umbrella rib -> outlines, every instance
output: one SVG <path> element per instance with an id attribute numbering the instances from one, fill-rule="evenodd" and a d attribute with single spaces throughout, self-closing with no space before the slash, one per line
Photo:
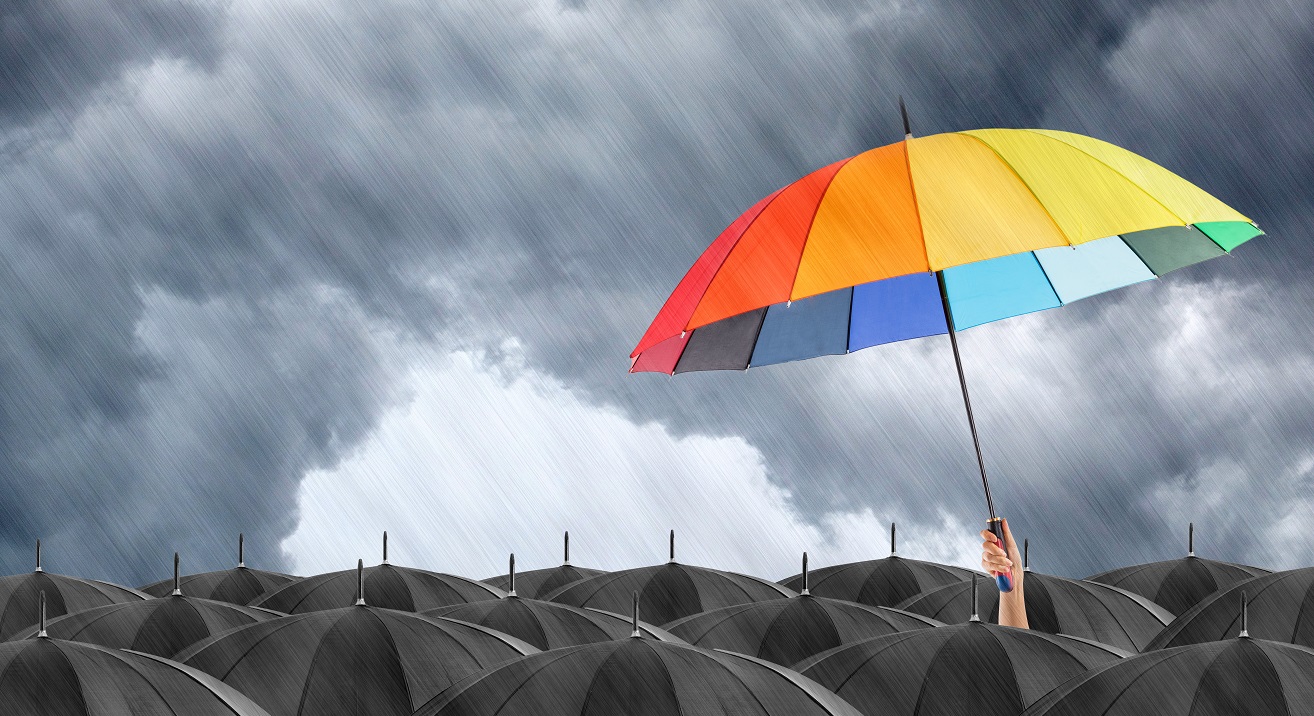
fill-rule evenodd
<path id="1" fill-rule="evenodd" d="M 794 275 L 787 298 L 788 302 L 794 300 L 794 294 L 797 283 L 797 276 L 802 263 L 814 224 L 821 205 L 823 204 L 827 194 L 842 171 L 846 168 L 848 163 L 852 161 L 853 157 L 841 161 L 840 166 L 831 177 L 822 191 L 812 212 L 799 254 L 799 261 L 794 270 Z"/>
<path id="2" fill-rule="evenodd" d="M 1058 223 L 1045 205 L 1038 197 L 1033 189 L 1009 162 L 993 147 L 983 140 L 971 134 L 955 133 L 959 136 L 968 137 L 979 143 L 994 155 L 1003 166 L 1008 170 L 1033 198 L 1036 204 L 1049 220 L 1059 234 L 1067 241 L 1069 246 L 1075 246 L 1071 239 Z"/>
<path id="3" fill-rule="evenodd" d="M 1126 175 L 1092 154 L 1070 143 L 1047 134 L 1027 129 L 1022 131 L 1059 143 L 1079 153 L 1088 157 L 1093 161 L 1105 167 L 1110 171 L 1144 194 L 1185 225 L 1192 224 L 1166 205 L 1159 199 Z M 1184 179 L 1188 184 L 1195 185 Z"/>

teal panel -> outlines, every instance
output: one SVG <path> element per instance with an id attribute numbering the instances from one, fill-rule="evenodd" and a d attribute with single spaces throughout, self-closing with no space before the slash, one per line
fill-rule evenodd
<path id="1" fill-rule="evenodd" d="M 1201 222 L 1194 225 L 1226 251 L 1230 251 L 1245 242 L 1264 233 L 1262 230 L 1252 224 L 1245 222 Z"/>
<path id="2" fill-rule="evenodd" d="M 1192 226 L 1175 226 L 1132 233 L 1123 235 L 1122 239 L 1156 275 L 1161 276 L 1171 271 L 1226 254 L 1224 250 L 1206 235 Z"/>
<path id="3" fill-rule="evenodd" d="M 1060 247 L 1037 250 L 1034 254 L 1048 277 L 1053 289 L 1063 303 L 1067 303 L 1143 281 L 1154 279 L 1155 275 L 1119 237 L 1113 236 L 1070 247 Z"/>
<path id="4" fill-rule="evenodd" d="M 962 330 L 986 323 L 1061 305 L 1045 274 L 1033 253 L 1027 252 L 944 269 L 943 273 L 955 329 Z"/>

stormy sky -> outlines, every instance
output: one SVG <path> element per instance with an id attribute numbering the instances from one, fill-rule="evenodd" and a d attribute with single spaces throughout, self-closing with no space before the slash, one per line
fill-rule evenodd
<path id="1" fill-rule="evenodd" d="M 178 0 L 16 0 L 0 5 L 0 561 L 6 573 L 30 570 L 32 541 L 43 538 L 47 569 L 136 584 L 165 576 L 175 549 L 191 572 L 231 565 L 238 531 L 245 531 L 250 565 L 312 573 L 377 558 L 379 531 L 391 530 L 394 561 L 481 577 L 500 571 L 510 550 L 527 569 L 558 561 L 560 531 L 571 529 L 574 562 L 611 568 L 661 561 L 672 526 L 686 560 L 783 578 L 806 548 L 818 564 L 887 553 L 886 524 L 899 520 L 902 554 L 971 564 L 984 511 L 947 342 L 941 337 L 760 370 L 670 377 L 626 374 L 629 352 L 681 275 L 722 228 L 758 199 L 812 169 L 901 137 L 896 98 L 906 98 L 916 134 L 989 126 L 1062 128 L 1115 142 L 1169 167 L 1247 214 L 1269 233 L 1227 257 L 1065 308 L 972 329 L 961 340 L 997 502 L 1020 536 L 1031 537 L 1035 569 L 1073 576 L 1184 553 L 1186 522 L 1196 521 L 1200 555 L 1276 568 L 1314 564 L 1314 255 L 1307 228 L 1314 216 L 1314 2 L 1048 2 L 1019 11 L 1009 2 L 513 0 Z"/>

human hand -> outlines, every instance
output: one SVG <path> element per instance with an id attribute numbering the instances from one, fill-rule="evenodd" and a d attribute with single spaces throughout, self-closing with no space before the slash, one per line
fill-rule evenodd
<path id="1" fill-rule="evenodd" d="M 984 530 L 980 533 L 983 541 L 981 563 L 982 569 L 993 575 L 1002 573 L 1011 576 L 1014 590 L 1000 595 L 999 621 L 1000 625 L 1028 628 L 1025 607 L 1025 599 L 1023 590 L 1024 570 L 1020 568 L 1021 559 L 1018 548 L 1009 528 L 1007 520 L 1002 520 L 1003 545 L 990 530 Z"/>

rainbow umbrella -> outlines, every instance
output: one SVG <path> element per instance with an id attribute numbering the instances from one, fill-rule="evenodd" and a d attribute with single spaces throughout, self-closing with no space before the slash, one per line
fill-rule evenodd
<path id="1" fill-rule="evenodd" d="M 679 373 L 715 370 L 738 370 L 855 351 L 881 344 L 948 333 L 952 347 L 994 532 L 1002 533 L 991 498 L 955 332 L 998 320 L 1050 308 L 1146 280 L 1226 253 L 1263 232 L 1249 219 L 1191 183 L 1143 157 L 1094 138 L 1051 130 L 985 129 L 913 138 L 904 110 L 905 139 L 826 166 L 765 197 L 728 226 L 686 273 L 631 355 L 631 372 Z"/>

